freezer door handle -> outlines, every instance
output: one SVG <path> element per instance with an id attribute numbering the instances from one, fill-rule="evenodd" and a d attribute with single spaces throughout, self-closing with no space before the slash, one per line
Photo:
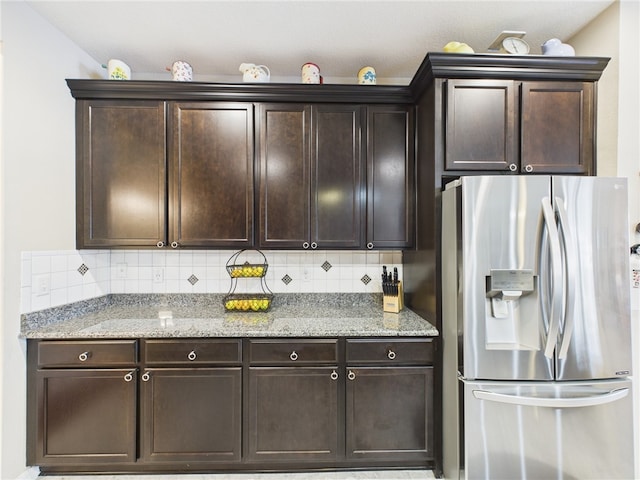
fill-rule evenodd
<path id="1" fill-rule="evenodd" d="M 568 408 L 587 407 L 611 403 L 627 396 L 629 392 L 629 388 L 621 388 L 612 390 L 606 393 L 587 397 L 567 398 L 553 398 L 535 397 L 516 395 L 511 395 L 480 390 L 473 390 L 474 397 L 478 399 L 502 403 L 526 406 L 553 408 Z"/>
<path id="2" fill-rule="evenodd" d="M 555 213 L 550 201 L 549 197 L 543 197 L 541 202 L 543 215 L 545 224 L 548 234 L 550 251 L 552 283 L 551 306 L 549 317 L 549 323 L 544 354 L 548 358 L 552 359 L 557 340 L 562 310 L 563 277 L 562 258 L 559 234 L 555 218 Z"/>

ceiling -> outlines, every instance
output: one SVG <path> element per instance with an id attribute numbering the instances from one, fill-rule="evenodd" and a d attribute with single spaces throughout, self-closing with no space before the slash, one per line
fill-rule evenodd
<path id="1" fill-rule="evenodd" d="M 272 82 L 299 81 L 301 65 L 306 62 L 317 63 L 326 83 L 356 83 L 357 71 L 368 64 L 376 69 L 379 84 L 408 84 L 428 51 L 440 51 L 448 41 L 466 42 L 478 53 L 483 53 L 502 30 L 525 31 L 532 54 L 540 54 L 540 45 L 550 38 L 568 39 L 612 4 L 615 0 L 496 0 L 360 0 L 282 0 L 278 1 L 210 0 L 205 1 L 185 0 L 106 1 L 102 0 L 24 0 L 35 10 L 99 62 L 104 63 L 111 58 L 121 59 L 132 68 L 132 79 L 172 79 L 165 69 L 175 60 L 185 60 L 193 66 L 195 81 L 241 82 L 242 76 L 237 67 L 244 62 L 268 65 Z"/>

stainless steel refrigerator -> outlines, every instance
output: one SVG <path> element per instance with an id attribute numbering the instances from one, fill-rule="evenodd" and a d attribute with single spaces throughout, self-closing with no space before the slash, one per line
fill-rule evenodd
<path id="1" fill-rule="evenodd" d="M 626 179 L 618 178 L 504 175 L 463 177 L 449 185 L 442 195 L 443 387 L 443 407 L 444 473 L 446 478 L 491 479 L 634 479 L 633 416 L 631 373 L 630 281 Z"/>

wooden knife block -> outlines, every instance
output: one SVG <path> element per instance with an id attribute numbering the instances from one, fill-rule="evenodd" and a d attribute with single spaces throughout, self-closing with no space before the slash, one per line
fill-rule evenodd
<path id="1" fill-rule="evenodd" d="M 402 283 L 401 280 L 398 284 L 398 296 L 383 295 L 383 311 L 391 313 L 399 313 L 403 308 L 403 292 Z"/>

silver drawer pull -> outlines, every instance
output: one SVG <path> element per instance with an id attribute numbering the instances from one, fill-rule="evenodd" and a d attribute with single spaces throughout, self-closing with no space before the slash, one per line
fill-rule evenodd
<path id="1" fill-rule="evenodd" d="M 82 352 L 78 357 L 78 359 L 82 362 L 86 362 L 89 357 L 90 352 Z"/>
<path id="2" fill-rule="evenodd" d="M 187 356 L 187 357 L 190 361 L 194 361 L 195 360 L 197 356 L 195 351 L 191 351 Z"/>
<path id="3" fill-rule="evenodd" d="M 291 355 L 290 353 L 290 358 L 292 361 L 296 361 L 298 358 L 298 354 L 294 351 L 292 351 Z"/>
<path id="4" fill-rule="evenodd" d="M 329 377 L 333 380 L 337 380 L 338 378 L 338 374 L 334 369 Z"/>
<path id="5" fill-rule="evenodd" d="M 354 380 L 356 378 L 356 374 L 351 370 L 350 369 L 347 376 L 349 380 Z"/>
<path id="6" fill-rule="evenodd" d="M 124 375 L 124 377 L 123 377 L 126 382 L 131 382 L 133 379 L 133 373 L 134 373 L 133 371 Z"/>
<path id="7" fill-rule="evenodd" d="M 141 377 L 142 381 L 147 382 L 150 380 L 150 374 L 147 372 L 145 372 Z"/>
<path id="8" fill-rule="evenodd" d="M 391 360 L 394 360 L 396 358 L 396 354 L 393 350 L 389 349 L 387 353 L 387 357 Z"/>

